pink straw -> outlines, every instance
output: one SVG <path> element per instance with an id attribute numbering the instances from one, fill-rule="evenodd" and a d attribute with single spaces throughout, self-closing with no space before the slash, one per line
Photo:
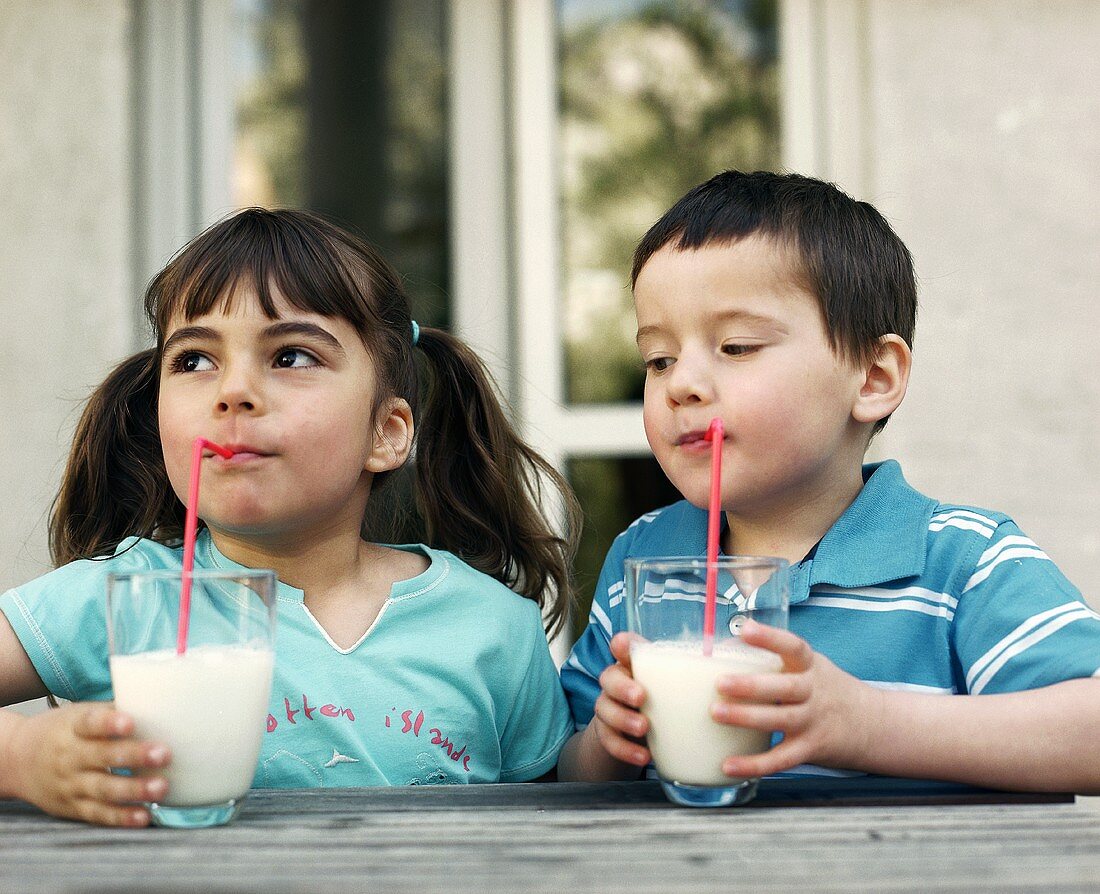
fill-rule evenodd
<path id="1" fill-rule="evenodd" d="M 712 655 L 715 633 L 716 619 L 717 565 L 721 511 L 720 495 L 721 487 L 721 454 L 724 437 L 724 426 L 720 418 L 715 417 L 707 428 L 706 439 L 711 441 L 711 483 L 708 520 L 707 545 L 707 564 L 705 598 L 704 631 L 704 655 L 708 656 Z"/>
<path id="2" fill-rule="evenodd" d="M 201 464 L 204 449 L 208 448 L 227 460 L 234 455 L 233 451 L 200 437 L 193 441 L 188 496 L 185 521 L 183 563 L 177 641 L 177 655 L 182 655 L 186 650 L 189 625 L 194 554 L 197 529 L 197 513 Z"/>

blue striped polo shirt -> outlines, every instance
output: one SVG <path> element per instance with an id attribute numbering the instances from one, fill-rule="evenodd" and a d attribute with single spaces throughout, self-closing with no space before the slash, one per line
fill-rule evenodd
<path id="1" fill-rule="evenodd" d="M 1100 619 L 1050 559 L 1008 516 L 982 509 L 939 503 L 908 486 L 896 461 L 863 466 L 864 488 L 801 564 L 791 567 L 790 629 L 848 673 L 878 687 L 932 693 L 999 693 L 1037 688 L 1070 679 L 1100 675 Z M 599 689 L 598 676 L 613 661 L 608 644 L 613 634 L 626 629 L 623 560 L 634 557 L 704 555 L 707 512 L 683 501 L 640 517 L 614 541 L 601 571 L 587 627 L 562 668 L 562 680 L 578 730 L 590 723 Z"/>

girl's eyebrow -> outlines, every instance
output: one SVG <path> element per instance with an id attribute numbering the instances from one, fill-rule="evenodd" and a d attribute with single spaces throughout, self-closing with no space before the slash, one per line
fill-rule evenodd
<path id="1" fill-rule="evenodd" d="M 337 338 L 318 325 L 302 321 L 281 321 L 267 327 L 261 332 L 261 337 L 267 339 L 276 339 L 291 336 L 309 337 L 317 340 L 342 356 L 346 356 L 346 352 Z M 222 336 L 216 329 L 204 326 L 186 326 L 176 330 L 165 342 L 162 353 L 166 354 L 178 342 L 201 340 L 218 342 L 222 341 Z"/>
<path id="2" fill-rule="evenodd" d="M 161 352 L 167 354 L 172 346 L 181 341 L 198 340 L 209 340 L 220 341 L 221 337 L 217 331 L 209 327 L 199 326 L 187 326 L 176 330 L 165 342 Z"/>
<path id="3" fill-rule="evenodd" d="M 266 338 L 279 338 L 296 335 L 315 339 L 341 355 L 346 357 L 346 352 L 338 339 L 319 325 L 302 321 L 284 321 L 272 324 L 263 331 L 262 336 Z"/>

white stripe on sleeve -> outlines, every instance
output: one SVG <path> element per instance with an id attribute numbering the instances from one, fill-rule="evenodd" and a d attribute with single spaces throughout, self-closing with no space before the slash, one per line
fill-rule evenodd
<path id="1" fill-rule="evenodd" d="M 970 693 L 975 695 L 980 694 L 1000 669 L 1011 659 L 1074 621 L 1093 617 L 1093 613 L 1082 605 L 1080 610 L 1061 614 L 1003 651 L 999 657 L 988 666 L 970 689 Z"/>

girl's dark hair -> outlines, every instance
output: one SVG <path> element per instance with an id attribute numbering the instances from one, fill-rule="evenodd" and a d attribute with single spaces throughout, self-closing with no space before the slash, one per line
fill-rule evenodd
<path id="1" fill-rule="evenodd" d="M 392 395 L 407 400 L 416 418 L 415 503 L 427 545 L 447 549 L 541 606 L 549 633 L 561 630 L 573 601 L 571 568 L 580 530 L 580 511 L 566 480 L 519 437 L 503 410 L 490 375 L 473 351 L 443 330 L 421 327 L 417 349 L 413 345 L 409 303 L 399 276 L 368 243 L 313 213 L 252 208 L 238 212 L 209 228 L 182 249 L 150 283 L 144 305 L 157 345 L 122 362 L 93 393 L 79 422 L 62 484 L 50 518 L 50 548 L 55 564 L 110 554 L 125 537 L 138 536 L 174 544 L 182 539 L 184 509 L 169 485 L 158 434 L 157 403 L 164 334 L 170 319 L 194 319 L 233 299 L 238 287 L 253 287 L 266 316 L 277 318 L 273 287 L 294 308 L 346 320 L 356 328 L 373 360 L 379 383 L 374 412 Z M 565 536 L 555 533 L 543 509 L 564 508 Z M 371 518 L 370 535 L 384 537 L 386 519 Z M 396 473 L 375 475 L 375 490 Z M 558 506 L 544 504 L 554 496 Z"/>
<path id="2" fill-rule="evenodd" d="M 871 204 L 855 200 L 830 183 L 805 176 L 761 171 L 746 173 L 730 169 L 687 191 L 643 236 L 634 252 L 631 285 L 652 255 L 671 242 L 681 250 L 731 243 L 757 233 L 791 249 L 798 265 L 794 273 L 819 302 L 831 346 L 842 357 L 861 364 L 875 357 L 882 335 L 897 334 L 912 348 L 917 310 L 917 287 L 911 254 L 889 224 Z"/>

